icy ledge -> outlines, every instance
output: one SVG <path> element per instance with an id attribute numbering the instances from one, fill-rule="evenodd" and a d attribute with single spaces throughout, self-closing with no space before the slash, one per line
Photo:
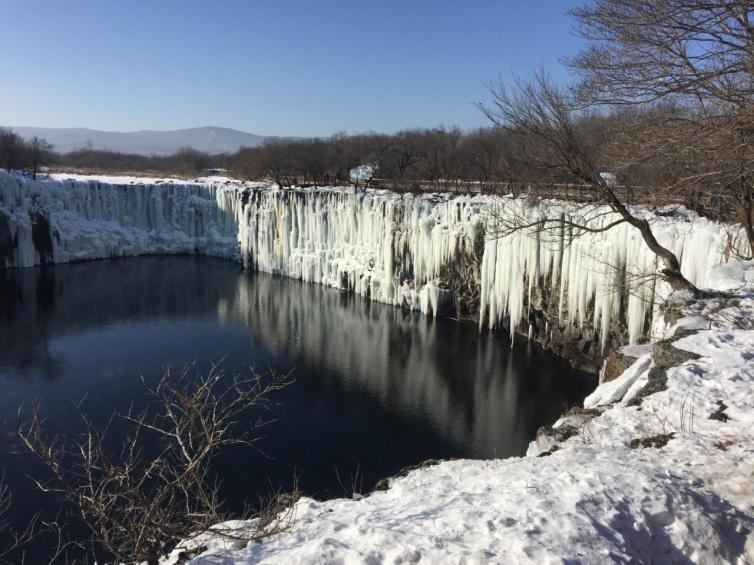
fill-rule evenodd
<path id="1" fill-rule="evenodd" d="M 458 195 L 400 195 L 384 191 L 356 192 L 352 189 L 287 190 L 215 177 L 192 180 L 55 175 L 50 179 L 34 181 L 0 171 L 0 268 L 153 253 L 198 253 L 242 260 L 247 267 L 348 290 L 385 303 L 404 306 L 432 315 L 445 306 L 450 293 L 443 289 L 455 263 L 480 254 L 480 325 L 507 327 L 511 334 L 527 331 L 542 343 L 560 340 L 559 331 L 578 328 L 574 335 L 580 351 L 587 345 L 592 359 L 600 356 L 612 334 L 622 340 L 625 326 L 629 343 L 636 344 L 646 335 L 653 308 L 670 291 L 667 285 L 647 275 L 657 271 L 656 258 L 633 227 L 623 223 L 603 233 L 585 233 L 577 237 L 568 221 L 585 222 L 596 229 L 617 219 L 607 208 L 550 200 L 533 203 L 524 198 Z M 707 286 L 709 271 L 727 260 L 731 227 L 714 223 L 682 209 L 660 214 L 637 209 L 650 223 L 659 241 L 678 255 L 685 275 L 699 287 Z M 544 217 L 564 219 L 554 232 L 521 231 L 499 238 L 499 226 L 511 222 L 536 223 Z M 546 312 L 546 319 L 537 319 L 537 312 Z"/>
<path id="2" fill-rule="evenodd" d="M 191 542 L 210 548 L 193 563 L 379 563 L 410 562 L 451 563 L 495 562 L 528 563 L 563 562 L 754 563 L 754 279 L 754 263 L 738 263 L 713 276 L 717 286 L 736 290 L 733 300 L 711 299 L 685 307 L 686 318 L 667 332 L 668 342 L 688 360 L 665 370 L 666 388 L 637 400 L 654 364 L 668 360 L 641 356 L 622 378 L 620 386 L 608 383 L 596 399 L 613 401 L 592 418 L 585 417 L 594 411 L 575 412 L 558 422 L 555 429 L 571 431 L 546 445 L 532 444 L 532 454 L 547 449 L 548 456 L 486 461 L 450 460 L 391 481 L 391 488 L 359 500 L 298 501 L 292 528 L 260 543 L 232 543 L 207 535 Z M 229 524 L 241 531 L 254 523 L 237 522 Z"/>

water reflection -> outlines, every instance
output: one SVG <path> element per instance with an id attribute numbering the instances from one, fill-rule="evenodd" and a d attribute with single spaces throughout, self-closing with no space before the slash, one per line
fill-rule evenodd
<path id="1" fill-rule="evenodd" d="M 260 275 L 252 278 L 239 278 L 235 296 L 222 298 L 219 305 L 219 318 L 247 324 L 259 341 L 300 368 L 326 367 L 352 395 L 368 394 L 372 403 L 377 403 L 385 410 L 397 410 L 435 428 L 444 438 L 471 456 L 484 457 L 521 454 L 541 421 L 541 412 L 561 409 L 579 396 L 564 394 L 579 379 L 566 367 L 524 343 L 511 348 L 502 336 L 490 333 L 478 335 L 475 326 L 432 320 L 421 315 L 303 283 Z M 297 370 L 298 382 L 306 383 L 308 372 Z"/>
<path id="2" fill-rule="evenodd" d="M 219 459 L 218 466 L 234 504 L 252 498 L 272 484 L 286 483 L 296 469 L 307 492 L 322 495 L 342 494 L 334 468 L 345 478 L 358 467 L 367 485 L 405 466 L 432 457 L 486 457 L 522 454 L 538 426 L 552 421 L 565 407 L 579 401 L 594 383 L 549 355 L 523 342 L 511 347 L 503 334 L 478 334 L 475 327 L 426 317 L 318 286 L 263 274 L 248 274 L 229 261 L 204 257 L 144 257 L 0 272 L 0 383 L 5 393 L 0 399 L 0 419 L 13 419 L 19 403 L 41 396 L 49 425 L 60 431 L 75 431 L 72 402 L 87 397 L 87 406 L 100 418 L 143 397 L 138 375 L 157 376 L 162 365 L 197 360 L 200 367 L 223 358 L 226 370 L 268 366 L 294 371 L 295 384 L 282 392 L 276 409 L 279 419 L 260 446 L 270 458 L 259 458 L 258 453 L 232 452 Z M 23 495 L 32 487 L 19 478 L 28 464 L 21 458 L 0 454 L 0 462 Z"/>

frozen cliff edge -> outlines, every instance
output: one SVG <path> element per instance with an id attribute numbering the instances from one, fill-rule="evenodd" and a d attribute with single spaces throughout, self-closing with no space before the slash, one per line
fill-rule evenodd
<path id="1" fill-rule="evenodd" d="M 0 267 L 26 267 L 41 264 L 146 254 L 197 253 L 233 258 L 238 258 L 236 211 L 237 200 L 235 187 L 216 182 L 182 183 L 124 177 L 81 177 L 66 175 L 36 181 L 0 171 Z"/>
<path id="2" fill-rule="evenodd" d="M 175 563 L 181 549 L 203 546 L 205 550 L 192 563 L 392 563 L 396 562 L 471 563 L 482 562 L 527 563 L 561 562 L 754 563 L 754 294 L 754 262 L 735 261 L 715 272 L 716 287 L 732 291 L 732 296 L 708 299 L 678 307 L 684 317 L 669 329 L 649 352 L 638 351 L 635 364 L 588 402 L 597 408 L 572 411 L 553 426 L 557 439 L 543 446 L 534 441 L 528 457 L 486 461 L 453 460 L 413 471 L 404 477 L 392 479 L 389 490 L 372 493 L 358 500 L 339 499 L 321 502 L 305 498 L 295 504 L 291 528 L 259 542 L 247 543 L 204 533 L 175 551 L 166 562 Z M 666 387 L 642 393 L 656 368 L 662 368 Z M 240 537 L 254 528 L 254 521 L 225 524 Z M 623 379 L 630 381 L 608 391 L 608 386 Z"/>
<path id="3" fill-rule="evenodd" d="M 603 233 L 585 233 L 577 237 L 566 221 L 586 211 L 591 227 L 605 226 L 615 219 L 606 208 L 549 200 L 532 203 L 523 198 L 459 195 L 400 195 L 385 191 L 356 192 L 352 189 L 288 190 L 219 178 L 192 181 L 63 175 L 36 181 L 0 171 L 0 267 L 24 267 L 38 264 L 152 253 L 199 253 L 242 260 L 246 267 L 352 291 L 378 301 L 433 313 L 447 307 L 454 297 L 448 289 L 454 263 L 464 258 L 476 262 L 478 293 L 475 316 L 485 326 L 527 333 L 543 344 L 571 339 L 573 351 L 590 351 L 590 361 L 600 357 L 606 345 L 635 344 L 648 334 L 657 308 L 670 289 L 655 278 L 656 260 L 634 228 L 623 223 Z M 650 220 L 658 240 L 679 256 L 684 274 L 698 287 L 707 287 L 710 271 L 728 259 L 729 229 L 683 210 L 662 214 L 637 210 Z M 564 218 L 563 226 L 548 235 L 534 230 L 521 230 L 503 238 L 495 238 L 500 220 L 522 218 L 531 223 L 542 217 Z"/>

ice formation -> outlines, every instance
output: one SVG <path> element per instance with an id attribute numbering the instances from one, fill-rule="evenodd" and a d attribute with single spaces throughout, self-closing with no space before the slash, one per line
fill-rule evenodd
<path id="1" fill-rule="evenodd" d="M 240 203 L 234 188 L 218 183 L 176 183 L 160 181 L 144 182 L 133 179 L 110 179 L 106 182 L 93 178 L 31 181 L 22 177 L 0 172 L 0 267 L 26 267 L 39 264 L 144 254 L 199 253 L 233 258 L 237 256 L 236 238 L 237 234 L 236 210 Z"/>
<path id="2" fill-rule="evenodd" d="M 472 235 L 481 217 L 480 203 L 468 198 L 429 198 L 407 195 L 402 198 L 389 192 L 360 192 L 333 190 L 283 192 L 278 190 L 253 191 L 239 225 L 239 239 L 242 256 L 246 265 L 264 271 L 340 288 L 345 288 L 378 301 L 418 309 L 425 313 L 437 312 L 447 297 L 437 284 L 443 266 L 451 262 L 460 249 L 473 245 Z"/>
<path id="3" fill-rule="evenodd" d="M 487 206 L 492 212 L 487 224 L 488 236 L 482 263 L 482 314 L 491 328 L 507 318 L 511 334 L 525 319 L 533 289 L 539 285 L 559 294 L 556 303 L 562 318 L 579 326 L 588 323 L 599 330 L 604 345 L 611 324 L 622 315 L 625 320 L 631 344 L 638 343 L 653 305 L 669 294 L 670 287 L 652 275 L 658 272 L 657 258 L 645 244 L 638 230 L 626 223 L 619 224 L 606 231 L 584 231 L 572 226 L 586 224 L 596 230 L 615 222 L 618 216 L 605 207 L 577 205 L 560 201 L 541 201 L 533 206 L 524 199 L 507 198 Z M 660 216 L 636 210 L 648 219 L 659 242 L 678 255 L 684 276 L 699 287 L 705 287 L 711 270 L 727 260 L 727 235 L 723 226 L 691 214 L 675 216 Z M 550 221 L 544 230 L 536 225 L 528 229 L 510 230 L 510 226 L 527 226 L 546 219 Z M 491 237 L 504 232 L 505 237 Z"/>
<path id="4" fill-rule="evenodd" d="M 183 181 L 114 177 L 79 177 L 62 174 L 38 182 L 0 171 L 0 266 L 25 267 L 42 263 L 153 253 L 200 253 L 240 259 L 247 267 L 353 291 L 379 301 L 436 314 L 450 298 L 442 283 L 442 271 L 462 250 L 471 251 L 481 230 L 486 236 L 481 268 L 481 323 L 490 326 L 526 327 L 528 310 L 535 288 L 545 288 L 564 322 L 600 328 L 603 344 L 613 321 L 625 319 L 631 344 L 640 340 L 656 296 L 669 290 L 647 274 L 656 272 L 656 260 L 635 229 L 624 223 L 604 232 L 575 235 L 567 222 L 588 214 L 591 227 L 606 225 L 615 219 L 609 211 L 596 207 L 580 207 L 561 201 L 543 201 L 533 204 L 522 198 L 481 196 L 417 195 L 347 189 L 291 190 L 214 178 Z M 680 256 L 684 274 L 697 285 L 704 287 L 711 269 L 725 261 L 726 230 L 722 226 L 691 214 L 664 216 L 646 213 L 660 241 Z M 532 228 L 499 237 L 498 224 L 547 218 L 563 218 L 563 226 L 544 232 Z"/>

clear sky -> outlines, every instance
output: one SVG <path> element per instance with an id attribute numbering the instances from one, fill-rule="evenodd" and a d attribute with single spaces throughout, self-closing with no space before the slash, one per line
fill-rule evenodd
<path id="1" fill-rule="evenodd" d="M 395 131 L 406 127 L 459 126 L 469 128 L 485 124 L 474 103 L 487 98 L 486 85 L 495 78 L 527 73 L 533 67 L 544 65 L 557 80 L 566 80 L 568 75 L 560 60 L 578 49 L 581 41 L 573 35 L 573 23 L 564 13 L 576 0 L 266 0 L 0 0 L 0 124 L 49 127 L 86 127 L 109 130 L 172 129 L 210 125 L 230 127 L 264 135 L 326 136 L 339 131 Z"/>

